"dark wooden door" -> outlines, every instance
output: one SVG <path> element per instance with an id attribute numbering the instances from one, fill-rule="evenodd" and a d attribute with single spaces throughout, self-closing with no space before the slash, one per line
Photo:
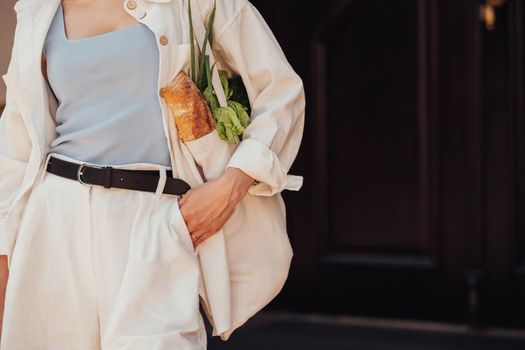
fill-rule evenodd
<path id="1" fill-rule="evenodd" d="M 403 0 L 394 2 L 381 0 L 328 0 L 312 2 L 293 0 L 274 2 L 253 0 L 269 23 L 293 66 L 304 79 L 308 97 L 304 142 L 291 172 L 305 175 L 304 186 L 300 192 L 285 192 L 289 232 L 295 252 L 292 271 L 287 285 L 271 307 L 304 312 L 323 312 L 489 324 L 525 326 L 525 270 L 525 138 L 523 23 L 525 9 L 522 0 L 515 0 L 494 4 L 495 26 L 488 30 L 480 15 L 481 2 L 472 0 Z"/>
<path id="2" fill-rule="evenodd" d="M 498 323 L 525 325 L 525 112 L 524 106 L 525 90 L 524 72 L 525 56 L 524 46 L 525 42 L 525 3 L 521 0 L 507 2 L 496 11 L 496 22 L 492 31 L 481 31 L 478 37 L 480 57 L 478 69 L 480 73 L 479 112 L 475 116 L 478 120 L 476 132 L 479 136 L 477 145 L 478 187 L 480 195 L 480 205 L 478 214 L 481 240 L 480 255 L 481 266 L 486 280 L 485 310 L 488 319 Z"/>

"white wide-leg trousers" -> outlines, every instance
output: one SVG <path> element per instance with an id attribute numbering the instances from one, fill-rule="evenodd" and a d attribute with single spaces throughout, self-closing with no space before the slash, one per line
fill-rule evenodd
<path id="1" fill-rule="evenodd" d="M 199 310 L 199 268 L 196 254 L 178 205 L 179 196 L 162 193 L 168 167 L 147 163 L 133 163 L 113 167 L 125 169 L 161 170 L 157 193 L 84 184 L 43 171 L 37 179 L 27 203 L 11 259 L 0 343 L 0 350 L 165 350 L 206 349 L 206 332 L 202 316 Z M 56 157 L 79 163 L 82 162 L 60 154 L 48 153 Z"/>

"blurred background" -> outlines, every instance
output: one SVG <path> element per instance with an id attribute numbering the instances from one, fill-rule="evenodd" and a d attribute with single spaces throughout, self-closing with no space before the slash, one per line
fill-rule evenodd
<path id="1" fill-rule="evenodd" d="M 307 110 L 303 143 L 290 173 L 304 176 L 304 187 L 298 192 L 282 192 L 287 206 L 288 229 L 295 255 L 287 284 L 275 300 L 243 326 L 226 343 L 210 337 L 210 349 L 346 349 L 350 350 L 525 349 L 525 340 L 525 38 L 525 0 L 329 0 L 317 1 L 291 0 L 272 1 L 252 0 L 269 24 L 294 68 L 304 80 L 307 94 Z M 0 2 L 0 69 L 6 72 L 15 22 L 12 0 Z"/>

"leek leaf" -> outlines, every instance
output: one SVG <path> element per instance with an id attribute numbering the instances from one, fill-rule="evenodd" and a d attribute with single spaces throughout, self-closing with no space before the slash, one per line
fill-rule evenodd
<path id="1" fill-rule="evenodd" d="M 195 70 L 196 68 L 195 51 L 194 34 L 192 17 L 191 8 L 191 0 L 188 0 L 188 9 L 190 40 L 191 62 L 191 77 L 194 83 L 197 83 L 196 76 L 196 72 Z"/>
<path id="2" fill-rule="evenodd" d="M 213 26 L 215 18 L 216 8 L 216 1 L 214 1 L 213 9 L 212 9 L 206 30 L 205 36 L 203 42 L 202 54 L 200 58 L 200 65 L 198 83 L 197 85 L 202 92 L 206 88 L 205 80 L 206 78 L 204 70 L 204 64 L 205 64 L 203 56 L 206 54 L 207 44 L 209 43 L 211 49 L 212 46 L 212 38 Z"/>

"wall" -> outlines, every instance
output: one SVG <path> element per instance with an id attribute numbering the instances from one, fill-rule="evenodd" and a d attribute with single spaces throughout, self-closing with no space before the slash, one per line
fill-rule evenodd
<path id="1" fill-rule="evenodd" d="M 13 8 L 16 1 L 14 0 L 2 0 L 0 3 L 0 74 L 5 74 L 9 63 L 11 52 L 14 35 L 14 30 L 16 23 L 16 17 Z M 2 79 L 0 86 L 0 109 L 5 103 L 5 85 Z"/>

